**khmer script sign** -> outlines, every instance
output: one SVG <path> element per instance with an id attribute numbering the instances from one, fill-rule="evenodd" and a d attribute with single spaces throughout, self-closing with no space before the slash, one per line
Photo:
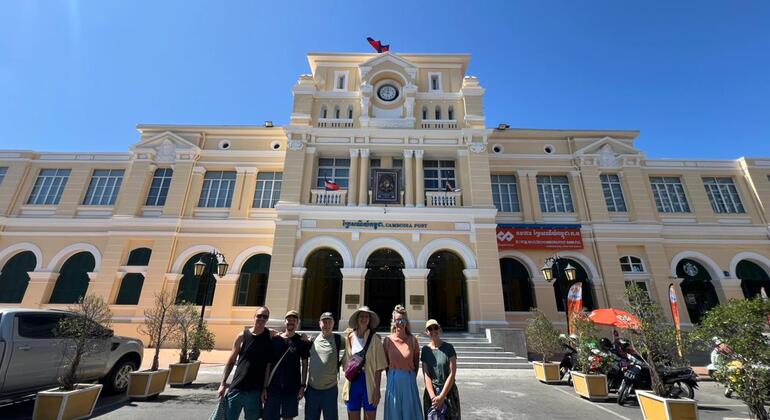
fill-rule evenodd
<path id="1" fill-rule="evenodd" d="M 577 224 L 565 224 L 559 225 L 553 224 L 499 224 L 497 227 L 497 238 L 498 248 L 505 249 L 582 249 L 583 245 L 581 233 L 581 225 Z"/>

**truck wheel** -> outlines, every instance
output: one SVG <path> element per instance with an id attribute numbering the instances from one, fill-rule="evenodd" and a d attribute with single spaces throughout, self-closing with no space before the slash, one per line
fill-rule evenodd
<path id="1" fill-rule="evenodd" d="M 125 392 L 128 387 L 130 375 L 131 372 L 136 370 L 138 367 L 134 361 L 127 358 L 125 358 L 118 361 L 104 380 L 104 383 L 108 390 L 113 393 L 120 393 Z"/>

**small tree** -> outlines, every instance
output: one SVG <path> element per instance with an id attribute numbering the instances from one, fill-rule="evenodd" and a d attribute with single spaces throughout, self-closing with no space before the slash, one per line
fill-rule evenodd
<path id="1" fill-rule="evenodd" d="M 554 327 L 552 323 L 542 311 L 536 309 L 532 311 L 536 315 L 530 320 L 525 332 L 527 340 L 527 346 L 533 352 L 541 356 L 544 363 L 548 362 L 548 357 L 553 354 L 561 350 L 561 344 L 559 340 L 559 331 Z"/>
<path id="2" fill-rule="evenodd" d="M 177 345 L 180 351 L 179 363 L 188 363 L 197 359 L 193 353 L 196 348 L 199 350 L 212 350 L 214 346 L 214 335 L 209 331 L 205 322 L 199 328 L 200 315 L 195 305 L 191 303 L 184 303 L 176 306 L 172 312 L 172 320 L 174 327 L 174 333 L 173 338 Z"/>
<path id="3" fill-rule="evenodd" d="M 677 331 L 671 322 L 665 318 L 663 311 L 660 305 L 650 300 L 648 292 L 634 285 L 626 289 L 625 298 L 630 313 L 638 318 L 640 325 L 639 330 L 628 330 L 629 335 L 635 347 L 640 355 L 649 366 L 653 394 L 668 398 L 670 394 L 670 387 L 663 383 L 657 371 L 664 367 L 681 366 L 687 365 L 686 361 L 678 355 Z"/>
<path id="4" fill-rule="evenodd" d="M 172 319 L 172 313 L 174 309 L 174 297 L 164 289 L 160 292 L 155 294 L 154 306 L 144 311 L 145 320 L 143 324 L 139 326 L 138 331 L 146 335 L 150 338 L 149 347 L 155 347 L 151 371 L 157 371 L 159 366 L 159 352 L 165 342 L 169 340 L 175 331 Z"/>
<path id="5" fill-rule="evenodd" d="M 89 340 L 106 338 L 112 335 L 111 327 L 112 314 L 108 306 L 101 297 L 94 295 L 86 295 L 68 309 L 76 315 L 66 316 L 57 325 L 56 335 L 64 339 L 66 343 L 64 347 L 65 367 L 64 373 L 59 378 L 61 389 L 68 391 L 74 390 L 80 378 L 79 370 L 82 359 L 95 351 L 99 348 L 89 345 Z"/>
<path id="6" fill-rule="evenodd" d="M 592 321 L 582 314 L 578 314 L 572 318 L 572 321 L 576 337 L 576 349 L 577 355 L 575 368 L 584 374 L 593 374 L 591 373 L 605 374 L 610 370 L 611 362 L 609 355 L 601 353 L 598 348 L 599 339 L 598 330 Z"/>
<path id="7" fill-rule="evenodd" d="M 714 375 L 715 379 L 728 387 L 746 403 L 753 418 L 764 420 L 770 418 L 764 406 L 770 394 L 770 340 L 767 334 L 769 330 L 768 321 L 770 314 L 770 301 L 759 298 L 748 300 L 731 300 L 726 304 L 717 306 L 708 312 L 694 334 L 703 343 L 710 342 L 712 337 L 718 337 L 729 353 L 725 355 L 726 362 L 719 366 Z"/>

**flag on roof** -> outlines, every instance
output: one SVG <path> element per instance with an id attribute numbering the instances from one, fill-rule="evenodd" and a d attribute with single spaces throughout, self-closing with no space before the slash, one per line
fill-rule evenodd
<path id="1" fill-rule="evenodd" d="M 372 47 L 379 53 L 388 52 L 389 50 L 389 44 L 384 46 L 381 42 L 370 37 L 367 37 L 367 40 Z"/>

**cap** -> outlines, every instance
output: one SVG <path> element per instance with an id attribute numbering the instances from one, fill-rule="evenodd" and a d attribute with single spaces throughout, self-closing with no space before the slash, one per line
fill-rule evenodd
<path id="1" fill-rule="evenodd" d="M 299 318 L 299 313 L 295 310 L 291 310 L 287 312 L 284 318 L 287 318 L 291 316 L 298 318 Z"/>
<path id="2" fill-rule="evenodd" d="M 328 319 L 334 319 L 333 314 L 330 312 L 326 312 L 322 313 L 319 319 L 321 320 Z"/>
<path id="3" fill-rule="evenodd" d="M 436 326 L 440 328 L 441 328 L 440 324 L 435 319 L 431 319 L 427 321 L 425 326 L 426 330 L 432 326 Z"/>

